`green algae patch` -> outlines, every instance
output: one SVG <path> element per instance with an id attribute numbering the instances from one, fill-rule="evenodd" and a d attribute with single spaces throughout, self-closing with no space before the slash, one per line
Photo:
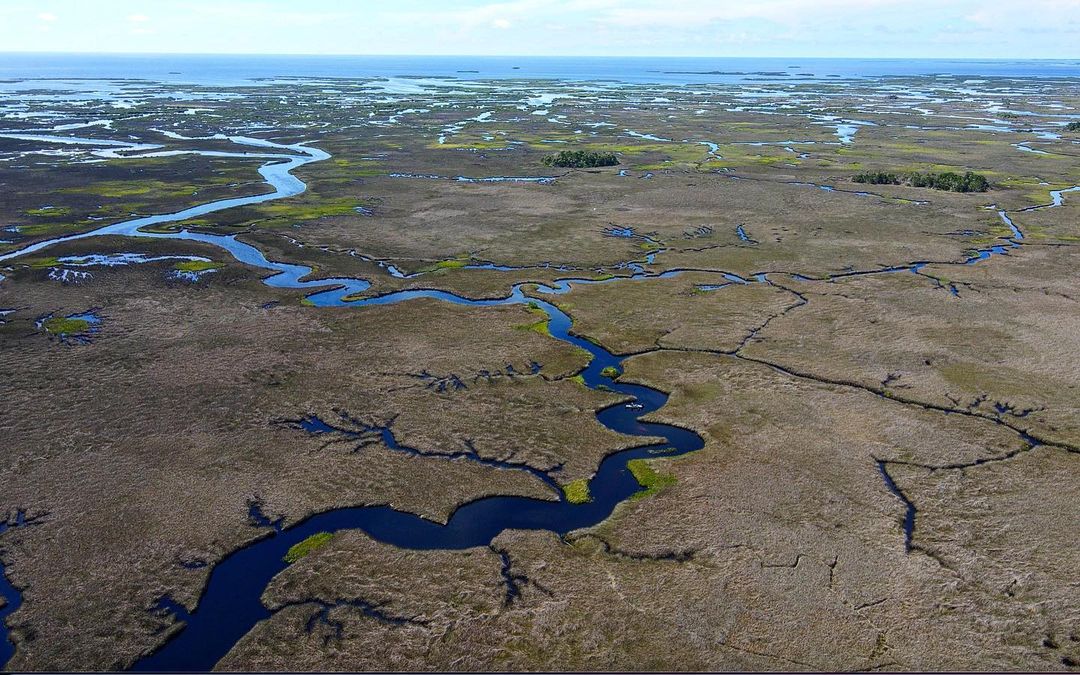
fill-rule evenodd
<path id="1" fill-rule="evenodd" d="M 174 269 L 181 272 L 186 272 L 197 273 L 219 269 L 224 266 L 222 263 L 217 263 L 209 261 L 196 261 L 183 261 L 175 264 Z"/>
<path id="2" fill-rule="evenodd" d="M 662 474 L 653 469 L 647 460 L 641 459 L 636 459 L 628 462 L 627 467 L 643 489 L 630 497 L 632 501 L 650 496 L 676 483 L 676 478 L 670 474 Z"/>
<path id="3" fill-rule="evenodd" d="M 315 551 L 325 546 L 333 539 L 334 535 L 328 532 L 319 532 L 290 547 L 283 558 L 285 562 L 291 564 L 300 560 Z"/>
<path id="4" fill-rule="evenodd" d="M 79 319 L 59 317 L 55 317 L 44 321 L 41 326 L 49 333 L 55 335 L 77 335 L 86 332 L 90 329 L 90 322 L 83 319 Z"/>
<path id="5" fill-rule="evenodd" d="M 563 485 L 562 489 L 567 501 L 572 504 L 584 504 L 592 501 L 588 479 L 582 478 Z"/>
<path id="6" fill-rule="evenodd" d="M 603 376 L 614 379 L 620 375 L 620 371 L 616 368 L 612 366 L 609 366 L 602 369 L 601 374 Z"/>

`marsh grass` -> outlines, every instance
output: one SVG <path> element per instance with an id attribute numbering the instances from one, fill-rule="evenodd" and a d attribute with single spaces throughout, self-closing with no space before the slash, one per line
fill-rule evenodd
<path id="1" fill-rule="evenodd" d="M 90 328 L 90 322 L 86 320 L 82 319 L 59 317 L 55 317 L 46 320 L 42 323 L 42 327 L 50 334 L 63 336 L 78 335 L 87 332 Z"/>
<path id="2" fill-rule="evenodd" d="M 676 479 L 673 475 L 657 472 L 651 465 L 648 460 L 636 459 L 628 462 L 627 467 L 643 489 L 631 497 L 632 500 L 641 499 L 655 494 L 676 483 Z"/>
<path id="3" fill-rule="evenodd" d="M 292 564 L 305 557 L 311 553 L 325 546 L 333 539 L 334 535 L 328 532 L 318 532 L 290 547 L 283 559 L 287 563 Z"/>
<path id="4" fill-rule="evenodd" d="M 563 492 L 568 502 L 572 504 L 583 504 L 592 501 L 588 480 L 583 478 L 566 484 L 562 486 Z"/>

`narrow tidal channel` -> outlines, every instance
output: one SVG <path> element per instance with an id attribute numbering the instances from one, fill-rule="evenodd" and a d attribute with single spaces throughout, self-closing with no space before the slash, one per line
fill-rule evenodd
<path id="1" fill-rule="evenodd" d="M 570 504 L 561 494 L 557 502 L 519 497 L 489 497 L 462 505 L 444 526 L 386 506 L 345 508 L 322 513 L 235 551 L 215 566 L 197 609 L 190 613 L 167 597 L 159 605 L 172 612 L 187 625 L 157 652 L 138 661 L 132 669 L 143 671 L 209 671 L 257 622 L 272 616 L 260 599 L 271 579 L 285 568 L 284 556 L 290 547 L 315 533 L 360 529 L 377 541 L 409 549 L 461 549 L 487 545 L 505 529 L 549 530 L 561 535 L 602 522 L 618 504 L 641 489 L 625 465 L 633 459 L 684 454 L 704 447 L 703 439 L 694 432 L 669 425 L 643 422 L 638 419 L 664 406 L 668 395 L 644 386 L 618 383 L 601 373 L 606 367 L 621 370 L 622 359 L 600 346 L 570 334 L 572 319 L 550 302 L 526 296 L 522 285 L 515 286 L 508 297 L 492 300 L 473 300 L 442 291 L 407 291 L 352 302 L 345 299 L 371 286 L 365 281 L 346 277 L 302 282 L 310 267 L 269 261 L 258 249 L 228 236 L 183 231 L 170 233 L 146 232 L 139 228 L 179 221 L 217 211 L 301 194 L 307 186 L 290 172 L 302 165 L 330 158 L 326 152 L 300 145 L 284 146 L 259 141 L 259 145 L 302 154 L 282 155 L 259 169 L 265 180 L 276 189 L 274 193 L 215 202 L 173 213 L 122 222 L 82 234 L 43 241 L 0 257 L 3 261 L 38 251 L 60 242 L 109 235 L 200 241 L 225 249 L 238 261 L 275 273 L 263 280 L 272 287 L 312 290 L 307 299 L 317 306 L 347 306 L 388 305 L 424 296 L 469 307 L 531 303 L 548 313 L 551 337 L 586 350 L 593 356 L 582 376 L 586 386 L 595 389 L 604 386 L 633 399 L 598 411 L 597 420 L 609 429 L 629 435 L 665 438 L 665 443 L 645 445 L 608 455 L 589 484 L 592 500 L 584 504 Z M 561 294 L 570 290 L 572 279 L 551 286 L 531 285 L 540 294 Z M 18 593 L 12 593 L 11 612 L 17 605 Z"/>
<path id="2" fill-rule="evenodd" d="M 574 505 L 560 495 L 558 502 L 516 497 L 489 497 L 462 505 L 444 526 L 386 506 L 344 508 L 322 513 L 233 552 L 215 566 L 196 610 L 190 613 L 169 598 L 163 598 L 159 607 L 173 612 L 186 626 L 157 652 L 136 662 L 135 671 L 209 671 L 257 623 L 272 615 L 259 599 L 270 581 L 287 566 L 283 558 L 290 547 L 316 533 L 361 530 L 377 541 L 408 549 L 458 549 L 486 546 L 505 529 L 547 530 L 561 535 L 602 522 L 616 506 L 640 489 L 626 465 L 632 459 L 683 454 L 703 448 L 704 440 L 694 432 L 673 426 L 639 421 L 666 404 L 667 394 L 644 386 L 619 383 L 601 373 L 606 367 L 622 371 L 622 359 L 600 346 L 571 334 L 571 317 L 537 296 L 565 294 L 576 284 L 620 282 L 677 275 L 683 270 L 672 270 L 656 275 L 646 274 L 640 266 L 629 265 L 634 275 L 601 280 L 563 279 L 551 285 L 519 284 L 504 299 L 474 300 L 443 291 L 424 290 L 404 291 L 355 301 L 347 299 L 371 287 L 363 279 L 337 278 L 302 281 L 312 270 L 306 266 L 268 260 L 259 250 L 230 236 L 191 232 L 147 232 L 140 228 L 185 220 L 221 210 L 295 196 L 308 187 L 290 172 L 303 165 L 328 159 L 328 152 L 302 145 L 283 145 L 264 140 L 234 137 L 232 142 L 281 152 L 237 153 L 197 151 L 144 152 L 130 157 L 166 156 L 180 152 L 218 157 L 240 157 L 270 159 L 259 171 L 274 193 L 212 202 L 173 213 L 124 221 L 85 233 L 42 241 L 0 256 L 0 263 L 64 242 L 106 235 L 198 241 L 222 248 L 240 262 L 272 272 L 262 281 L 269 286 L 309 291 L 307 298 L 315 306 L 349 306 L 388 305 L 423 297 L 473 307 L 532 303 L 547 313 L 551 337 L 588 351 L 593 357 L 582 375 L 586 386 L 597 389 L 603 386 L 633 399 L 598 411 L 597 420 L 607 428 L 629 435 L 664 438 L 665 442 L 624 450 L 605 457 L 589 484 L 592 502 Z M 0 592 L 9 604 L 0 611 L 0 665 L 14 654 L 3 620 L 21 605 L 21 595 L 5 578 L 0 564 Z M 148 147 L 134 144 L 68 137 L 33 136 L 33 141 L 128 147 L 129 152 Z M 973 264 L 994 255 L 1007 253 L 1005 244 L 974 252 L 963 264 Z M 999 214 L 1012 232 L 1008 247 L 1018 247 L 1023 234 L 1002 210 Z M 1021 210 L 1061 207 L 1064 193 L 1080 190 L 1080 186 L 1052 192 L 1052 203 Z M 872 274 L 910 269 L 917 272 L 924 263 L 858 273 Z M 905 529 L 909 548 L 915 513 L 909 508 Z M 749 283 L 746 279 L 725 275 L 731 283 Z M 740 227 L 739 238 L 750 241 Z M 892 491 L 891 478 L 882 472 Z"/>

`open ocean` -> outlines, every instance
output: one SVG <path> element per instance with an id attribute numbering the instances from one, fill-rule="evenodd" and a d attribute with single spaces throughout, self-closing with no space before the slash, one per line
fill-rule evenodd
<path id="1" fill-rule="evenodd" d="M 756 82 L 801 82 L 843 78 L 873 78 L 886 76 L 953 75 L 969 78 L 991 77 L 1026 78 L 1080 78 L 1080 59 L 1056 60 L 748 58 L 605 57 L 380 56 L 173 55 L 32 54 L 0 53 L 0 80 L 27 79 L 139 79 L 175 83 L 238 86 L 266 79 L 300 77 L 316 78 L 447 77 L 466 79 L 545 79 L 578 81 L 597 80 L 637 83 L 686 84 Z"/>

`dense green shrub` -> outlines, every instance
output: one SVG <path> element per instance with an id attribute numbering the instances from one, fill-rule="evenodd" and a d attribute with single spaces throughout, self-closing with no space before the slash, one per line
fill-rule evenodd
<path id="1" fill-rule="evenodd" d="M 542 161 L 547 166 L 575 168 L 587 168 L 609 166 L 615 166 L 620 163 L 615 153 L 574 150 L 566 150 L 544 157 Z"/>
<path id="2" fill-rule="evenodd" d="M 913 173 L 909 176 L 908 183 L 914 187 L 928 187 L 934 189 L 957 192 L 984 192 L 990 187 L 986 177 L 969 171 L 961 175 L 953 172 L 933 173 L 922 174 L 918 173 Z"/>
<path id="3" fill-rule="evenodd" d="M 872 184 L 891 184 L 898 185 L 902 183 L 901 178 L 897 174 L 886 172 L 867 172 L 854 175 L 852 180 L 857 183 Z"/>
<path id="4" fill-rule="evenodd" d="M 1069 132 L 1080 132 L 1080 120 L 1075 122 L 1071 122 L 1065 126 L 1065 130 Z"/>
<path id="5" fill-rule="evenodd" d="M 955 192 L 983 192 L 989 189 L 989 182 L 984 176 L 968 171 L 961 175 L 955 172 L 929 173 L 914 173 L 903 175 L 881 171 L 859 173 L 852 177 L 853 182 L 867 184 L 891 184 L 896 185 L 905 184 L 914 187 L 922 187 Z"/>

